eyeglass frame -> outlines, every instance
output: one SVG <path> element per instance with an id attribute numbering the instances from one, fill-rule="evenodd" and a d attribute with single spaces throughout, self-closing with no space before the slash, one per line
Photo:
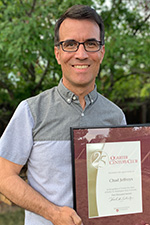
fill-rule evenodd
<path id="1" fill-rule="evenodd" d="M 77 52 L 79 48 L 80 45 L 82 44 L 83 45 L 86 52 L 98 52 L 101 48 L 103 46 L 102 41 L 99 41 L 95 39 L 87 39 L 87 40 L 83 42 L 79 42 L 75 40 L 71 39 L 67 39 L 69 40 L 62 41 L 57 44 L 56 45 L 56 46 L 60 46 L 61 45 L 63 51 L 66 52 Z M 64 50 L 63 45 L 64 42 L 68 42 L 66 41 L 75 41 L 78 45 L 77 44 L 77 49 L 72 51 L 70 51 Z M 99 43 L 99 49 L 94 51 L 88 51 L 85 46 L 85 42 L 87 42 L 88 41 L 97 41 L 95 42 Z"/>

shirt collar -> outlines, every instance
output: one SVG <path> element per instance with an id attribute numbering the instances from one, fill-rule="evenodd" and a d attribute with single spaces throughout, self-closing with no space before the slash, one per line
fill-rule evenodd
<path id="1" fill-rule="evenodd" d="M 59 93 L 68 104 L 71 104 L 71 102 L 78 99 L 78 95 L 77 97 L 75 94 L 65 87 L 62 81 L 62 79 L 61 79 L 58 85 L 58 91 Z M 97 87 L 95 83 L 95 87 L 94 90 L 87 95 L 85 96 L 85 100 L 89 99 L 91 104 L 95 102 L 97 98 L 98 94 L 97 91 Z"/>

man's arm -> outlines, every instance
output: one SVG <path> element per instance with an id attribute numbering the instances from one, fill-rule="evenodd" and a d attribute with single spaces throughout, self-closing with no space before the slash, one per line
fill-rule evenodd
<path id="1" fill-rule="evenodd" d="M 39 215 L 40 215 L 46 219 L 51 221 L 54 225 L 81 225 L 81 220 L 74 210 L 68 207 L 60 207 L 50 202 L 39 193 L 36 191 L 23 180 L 19 177 L 19 174 L 22 168 L 22 166 L 9 161 L 1 157 L 0 158 L 0 192 L 17 205 L 23 208 L 33 212 Z"/>

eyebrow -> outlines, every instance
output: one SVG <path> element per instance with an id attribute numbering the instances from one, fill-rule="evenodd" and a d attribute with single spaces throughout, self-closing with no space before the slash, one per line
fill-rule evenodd
<path id="1" fill-rule="evenodd" d="M 87 39 L 83 42 L 90 41 L 101 41 L 94 38 L 90 38 L 88 39 Z M 67 41 L 72 41 L 79 42 L 74 39 L 67 39 L 66 41 L 65 39 L 65 43 Z"/>
<path id="2" fill-rule="evenodd" d="M 85 40 L 88 41 L 101 41 L 94 38 L 90 38 L 90 39 Z"/>

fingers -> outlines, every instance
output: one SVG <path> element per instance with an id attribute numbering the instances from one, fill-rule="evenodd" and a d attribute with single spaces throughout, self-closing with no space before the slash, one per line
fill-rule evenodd
<path id="1" fill-rule="evenodd" d="M 74 211 L 74 212 L 72 216 L 73 224 L 76 225 L 83 225 L 81 218 L 77 215 L 78 214 Z"/>
<path id="2" fill-rule="evenodd" d="M 65 206 L 63 207 L 58 207 L 57 205 L 56 209 L 57 208 L 56 212 L 58 213 L 54 213 L 55 217 L 54 219 L 53 217 L 53 221 L 52 221 L 54 225 L 83 225 L 81 218 L 77 215 L 76 211 L 71 208 Z"/>

